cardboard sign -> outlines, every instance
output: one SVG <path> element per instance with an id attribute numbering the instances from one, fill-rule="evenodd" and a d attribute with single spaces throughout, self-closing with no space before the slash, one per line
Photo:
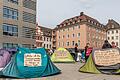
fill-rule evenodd
<path id="1" fill-rule="evenodd" d="M 117 49 L 108 49 L 104 50 L 95 50 L 94 53 L 94 61 L 96 65 L 103 66 L 107 66 L 114 65 L 120 63 L 120 57 L 119 50 Z"/>
<path id="2" fill-rule="evenodd" d="M 41 66 L 41 54 L 34 54 L 36 53 L 29 54 L 25 53 L 27 54 L 24 54 L 24 66 L 31 67 L 36 67 Z"/>
<path id="3" fill-rule="evenodd" d="M 57 50 L 54 52 L 58 54 L 55 54 L 56 58 L 60 58 L 63 59 L 68 58 L 67 53 L 67 51 L 63 50 L 59 50 L 58 52 Z"/>

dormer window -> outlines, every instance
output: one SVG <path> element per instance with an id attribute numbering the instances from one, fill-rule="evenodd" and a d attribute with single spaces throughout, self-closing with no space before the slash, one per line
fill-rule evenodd
<path id="1" fill-rule="evenodd" d="M 114 28 L 114 25 L 112 25 L 112 28 Z"/>
<path id="2" fill-rule="evenodd" d="M 67 24 L 70 25 L 70 22 Z"/>
<path id="3" fill-rule="evenodd" d="M 59 26 L 62 27 L 62 25 Z"/>
<path id="4" fill-rule="evenodd" d="M 88 22 L 91 22 L 91 20 L 88 20 Z"/>
<path id="5" fill-rule="evenodd" d="M 80 20 L 76 21 L 79 22 L 80 22 Z"/>

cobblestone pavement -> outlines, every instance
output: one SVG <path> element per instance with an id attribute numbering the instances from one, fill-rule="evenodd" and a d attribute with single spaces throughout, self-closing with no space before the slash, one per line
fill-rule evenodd
<path id="1" fill-rule="evenodd" d="M 120 75 L 113 75 L 99 74 L 94 74 L 86 73 L 82 73 L 78 71 L 79 69 L 83 64 L 78 62 L 76 63 L 55 63 L 56 66 L 60 69 L 62 73 L 60 74 L 55 75 L 47 77 L 40 78 L 26 79 L 17 79 L 20 80 L 120 80 Z M 16 79 L 4 78 L 0 78 L 0 80 L 18 80 Z"/>

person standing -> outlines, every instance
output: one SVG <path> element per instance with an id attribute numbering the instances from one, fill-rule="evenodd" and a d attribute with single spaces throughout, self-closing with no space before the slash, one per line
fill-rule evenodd
<path id="1" fill-rule="evenodd" d="M 79 51 L 78 50 L 78 44 L 76 42 L 75 46 L 74 51 L 75 49 L 75 61 L 77 61 L 77 55 Z"/>
<path id="2" fill-rule="evenodd" d="M 87 50 L 90 46 L 90 44 L 88 42 L 85 47 L 85 59 L 86 63 L 89 56 L 87 54 Z"/>
<path id="3" fill-rule="evenodd" d="M 103 45 L 102 48 L 102 49 L 111 48 L 112 48 L 111 44 L 107 41 L 109 40 L 105 40 Z"/>

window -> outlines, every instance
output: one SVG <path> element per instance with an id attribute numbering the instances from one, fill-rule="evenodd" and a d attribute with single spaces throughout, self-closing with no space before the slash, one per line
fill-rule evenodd
<path id="1" fill-rule="evenodd" d="M 46 40 L 45 36 L 44 38 L 44 42 Z"/>
<path id="2" fill-rule="evenodd" d="M 80 33 L 78 33 L 78 37 L 80 37 Z"/>
<path id="3" fill-rule="evenodd" d="M 32 0 L 23 0 L 23 6 L 26 8 L 33 9 L 31 10 L 36 10 L 36 2 Z"/>
<path id="4" fill-rule="evenodd" d="M 60 46 L 60 42 L 59 41 L 58 46 Z"/>
<path id="5" fill-rule="evenodd" d="M 112 28 L 114 28 L 114 25 L 112 25 Z"/>
<path id="6" fill-rule="evenodd" d="M 47 47 L 48 49 L 48 45 L 47 43 Z"/>
<path id="7" fill-rule="evenodd" d="M 35 28 L 25 27 L 23 25 L 22 30 L 22 37 L 27 38 L 35 39 L 36 37 L 35 38 L 36 30 Z"/>
<path id="8" fill-rule="evenodd" d="M 18 10 L 16 9 L 11 8 L 4 6 L 3 9 L 3 17 L 13 19 L 18 20 Z"/>
<path id="9" fill-rule="evenodd" d="M 36 15 L 31 13 L 25 12 L 23 12 L 23 21 L 26 22 L 36 24 Z"/>
<path id="10" fill-rule="evenodd" d="M 114 34 L 114 31 L 112 31 L 112 34 Z"/>
<path id="11" fill-rule="evenodd" d="M 74 25 L 73 27 L 73 31 L 75 29 Z"/>
<path id="12" fill-rule="evenodd" d="M 112 40 L 114 40 L 114 36 L 112 36 Z"/>
<path id="13" fill-rule="evenodd" d="M 80 40 L 78 40 L 78 46 L 80 46 Z"/>
<path id="14" fill-rule="evenodd" d="M 68 30 L 69 32 L 69 27 Z"/>
<path id="15" fill-rule="evenodd" d="M 8 1 L 13 3 L 18 4 L 18 0 L 8 0 Z"/>
<path id="16" fill-rule="evenodd" d="M 49 45 L 50 49 L 52 48 L 51 45 L 52 44 Z"/>
<path id="17" fill-rule="evenodd" d="M 116 36 L 116 40 L 118 40 L 118 36 Z"/>
<path id="18" fill-rule="evenodd" d="M 116 42 L 116 46 L 118 46 L 118 42 Z"/>
<path id="19" fill-rule="evenodd" d="M 12 43 L 3 43 L 3 48 L 13 48 L 18 47 L 18 44 Z"/>
<path id="20" fill-rule="evenodd" d="M 51 42 L 51 37 L 50 40 Z"/>
<path id="21" fill-rule="evenodd" d="M 44 49 L 46 47 L 45 43 L 44 45 Z"/>
<path id="22" fill-rule="evenodd" d="M 118 33 L 118 30 L 116 30 L 116 33 Z"/>
<path id="23" fill-rule="evenodd" d="M 67 46 L 69 46 L 69 42 L 67 42 Z"/>
<path id="24" fill-rule="evenodd" d="M 73 37 L 76 35 L 72 34 L 72 38 Z"/>
<path id="25" fill-rule="evenodd" d="M 63 41 L 63 45 L 64 47 L 64 43 Z"/>
<path id="26" fill-rule="evenodd" d="M 108 33 L 109 34 L 110 34 L 109 30 Z"/>
<path id="27" fill-rule="evenodd" d="M 3 26 L 3 35 L 12 36 L 18 36 L 18 26 L 16 25 L 8 24 L 4 23 Z"/>
<path id="28" fill-rule="evenodd" d="M 69 34 L 68 33 L 67 38 L 69 38 Z"/>
<path id="29" fill-rule="evenodd" d="M 48 42 L 48 37 L 47 40 Z M 47 48 L 48 48 L 48 47 L 47 46 Z"/>
<path id="30" fill-rule="evenodd" d="M 63 38 L 64 40 L 64 36 L 63 34 Z"/>
<path id="31" fill-rule="evenodd" d="M 73 42 L 72 40 L 72 46 L 76 45 L 75 44 L 74 40 Z"/>
<path id="32" fill-rule="evenodd" d="M 78 29 L 80 29 L 80 25 L 78 25 Z"/>
<path id="33" fill-rule="evenodd" d="M 60 40 L 60 35 L 59 38 Z"/>
<path id="34" fill-rule="evenodd" d="M 110 37 L 108 37 L 108 40 L 110 40 Z"/>

